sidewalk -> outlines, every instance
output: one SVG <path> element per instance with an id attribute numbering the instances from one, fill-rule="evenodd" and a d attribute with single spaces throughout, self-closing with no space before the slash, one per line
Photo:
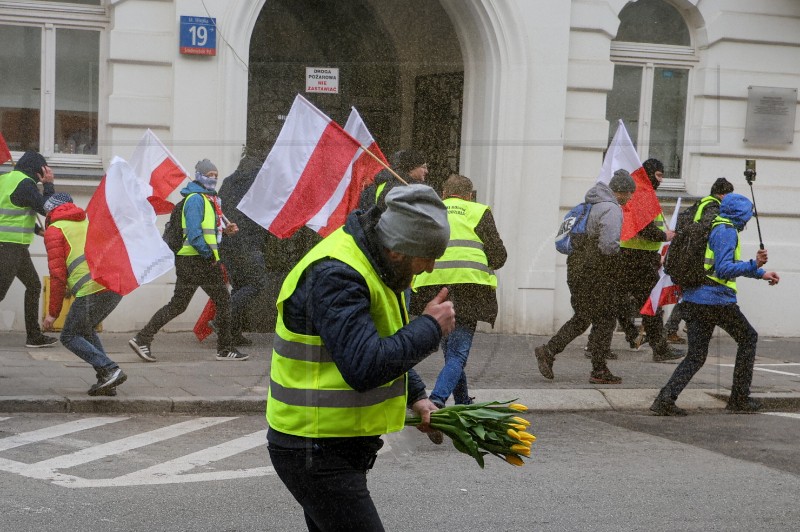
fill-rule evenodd
<path id="1" fill-rule="evenodd" d="M 272 339 L 272 334 L 249 334 L 255 345 L 240 350 L 251 355 L 245 362 L 216 361 L 214 336 L 201 343 L 190 333 L 159 333 L 152 346 L 157 363 L 144 363 L 126 344 L 132 333 L 102 333 L 101 338 L 109 354 L 127 373 L 129 379 L 118 388 L 118 397 L 90 397 L 85 393 L 95 381 L 94 370 L 58 343 L 53 348 L 31 349 L 24 347 L 24 333 L 0 333 L 0 412 L 146 413 L 151 414 L 178 413 L 195 414 L 264 413 Z M 539 374 L 532 351 L 546 339 L 538 336 L 477 333 L 467 368 L 470 390 L 478 401 L 515 399 L 536 411 L 646 410 L 659 390 L 667 381 L 677 363 L 653 363 L 648 345 L 631 352 L 620 333 L 615 335 L 612 347 L 620 356 L 608 366 L 624 380 L 621 385 L 595 385 L 588 382 L 590 363 L 584 356 L 585 336 L 575 341 L 554 362 L 555 379 L 549 382 Z M 752 391 L 771 410 L 800 410 L 800 338 L 762 338 L 759 342 Z M 735 343 L 719 330 L 712 341 L 707 362 L 679 398 L 678 405 L 688 409 L 723 409 L 730 390 L 735 352 Z M 435 353 L 416 367 L 430 390 L 443 361 L 440 353 Z"/>

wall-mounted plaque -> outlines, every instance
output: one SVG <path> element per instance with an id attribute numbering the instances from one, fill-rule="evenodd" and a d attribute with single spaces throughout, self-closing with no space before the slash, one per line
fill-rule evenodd
<path id="1" fill-rule="evenodd" d="M 754 145 L 787 145 L 793 142 L 798 93 L 797 89 L 753 86 L 749 86 L 748 91 L 748 100 L 744 142 Z"/>

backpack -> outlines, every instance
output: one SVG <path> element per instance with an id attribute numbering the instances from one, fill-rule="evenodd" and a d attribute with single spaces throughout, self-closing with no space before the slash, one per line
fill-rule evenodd
<path id="1" fill-rule="evenodd" d="M 186 198 L 183 198 L 179 203 L 175 205 L 165 226 L 162 238 L 175 255 L 183 247 L 184 239 L 182 224 L 182 213 L 184 204 Z"/>
<path id="2" fill-rule="evenodd" d="M 580 203 L 571 209 L 565 216 L 558 230 L 555 240 L 555 247 L 558 252 L 567 255 L 571 254 L 574 250 L 581 246 L 585 240 L 586 236 L 586 227 L 589 213 L 591 209 L 591 204 L 587 203 Z"/>
<path id="3" fill-rule="evenodd" d="M 697 222 L 693 221 L 699 202 L 697 202 L 678 215 L 676 226 L 676 233 L 669 245 L 664 263 L 664 270 L 672 279 L 674 283 L 683 288 L 691 288 L 699 286 L 705 283 L 706 277 L 710 272 L 704 268 L 705 258 L 705 253 L 712 225 L 710 220 Z"/>

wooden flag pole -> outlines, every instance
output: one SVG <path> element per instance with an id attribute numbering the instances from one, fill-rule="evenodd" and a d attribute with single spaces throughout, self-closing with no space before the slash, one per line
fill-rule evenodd
<path id="1" fill-rule="evenodd" d="M 405 185 L 408 185 L 408 182 L 401 177 L 391 168 L 382 160 L 374 154 L 366 147 L 362 144 L 359 144 L 362 150 L 368 154 L 383 166 L 387 170 L 398 180 Z"/>

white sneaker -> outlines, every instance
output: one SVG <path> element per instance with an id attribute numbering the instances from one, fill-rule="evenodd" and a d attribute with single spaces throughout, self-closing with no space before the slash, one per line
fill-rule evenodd
<path id="1" fill-rule="evenodd" d="M 133 339 L 129 340 L 128 344 L 136 354 L 146 362 L 156 362 L 157 360 L 151 353 L 149 344 L 139 343 L 135 337 Z"/>
<path id="2" fill-rule="evenodd" d="M 216 360 L 227 361 L 243 361 L 248 359 L 249 355 L 241 353 L 235 348 L 231 348 L 229 349 L 224 349 L 218 352 L 216 356 Z"/>

